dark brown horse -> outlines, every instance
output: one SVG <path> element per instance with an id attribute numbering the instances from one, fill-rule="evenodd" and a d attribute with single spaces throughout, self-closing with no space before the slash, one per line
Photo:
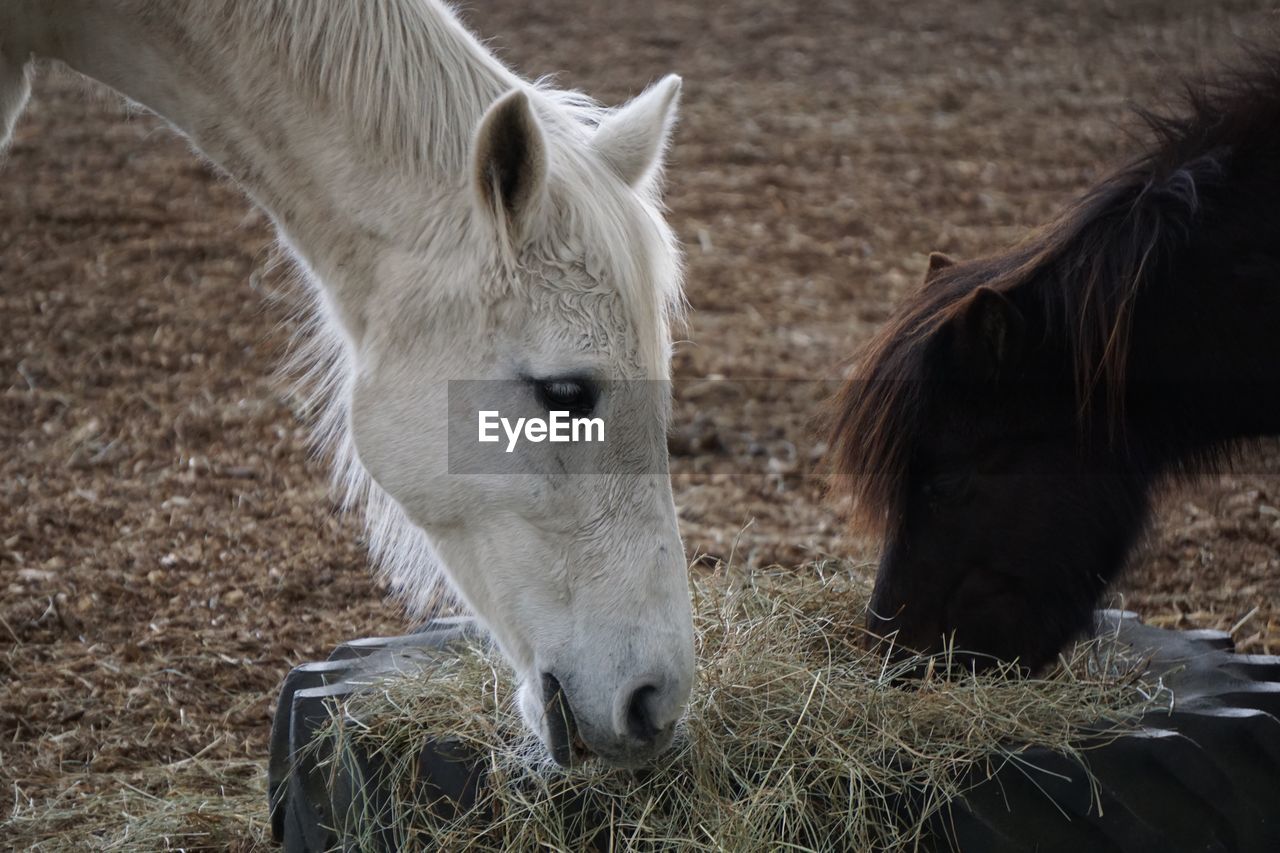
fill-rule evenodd
<path id="1" fill-rule="evenodd" d="M 1106 585 L 1119 573 L 1145 524 L 1153 488 L 1168 478 L 1222 464 L 1248 440 L 1280 432 L 1280 59 L 1279 55 L 1259 58 L 1254 69 L 1192 90 L 1179 117 L 1144 116 L 1153 139 L 1145 152 L 1092 188 L 1047 226 L 1007 252 L 960 264 L 932 255 L 926 281 L 871 343 L 837 401 L 833 441 L 837 489 L 854 497 L 859 521 L 886 538 L 869 620 L 871 630 L 912 648 L 934 651 L 953 640 L 956 648 L 1039 668 L 1085 627 Z"/>

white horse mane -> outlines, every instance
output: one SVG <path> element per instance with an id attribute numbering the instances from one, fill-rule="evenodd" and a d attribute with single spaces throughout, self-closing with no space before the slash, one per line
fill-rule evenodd
<path id="1" fill-rule="evenodd" d="M 250 3 L 210 3 L 206 0 L 186 0 L 185 20 L 203 20 L 205 31 L 214 32 L 246 54 L 282 57 L 293 80 L 317 106 L 346 112 L 360 135 L 417 168 L 433 163 L 452 168 L 463 167 L 470 154 L 470 124 L 459 134 L 459 120 L 477 119 L 499 94 L 525 84 L 461 25 L 445 3 L 434 0 L 261 0 Z M 538 86 L 545 99 L 581 121 L 596 123 L 600 108 L 574 92 L 560 92 Z"/>
<path id="2" fill-rule="evenodd" d="M 669 329 L 684 318 L 680 268 L 662 268 L 663 259 L 678 259 L 675 241 L 661 214 L 659 175 L 640 186 L 639 217 L 622 215 L 629 207 L 618 199 L 617 181 L 602 174 L 609 167 L 590 154 L 590 137 L 611 112 L 579 92 L 552 88 L 547 79 L 527 82 L 508 69 L 459 23 L 444 3 L 428 0 L 260 0 L 253 4 L 210 4 L 202 0 L 188 0 L 191 15 L 202 15 L 240 50 L 285 57 L 292 79 L 316 106 L 346 114 L 354 132 L 418 174 L 469 174 L 473 130 L 485 110 L 504 92 L 521 87 L 528 93 L 547 133 L 552 173 L 560 177 L 562 190 L 553 193 L 546 228 L 539 236 L 534 252 L 550 264 L 567 254 L 557 243 L 565 234 L 586 244 L 567 248 L 585 252 L 591 279 L 615 284 L 641 332 L 642 359 L 653 379 L 669 377 Z M 424 615 L 450 603 L 429 538 L 372 479 L 358 459 L 348 429 L 354 377 L 346 338 L 329 315 L 318 286 L 312 284 L 304 322 L 285 368 L 304 413 L 313 423 L 317 451 L 332 459 L 333 475 L 344 509 L 362 508 L 371 559 L 415 614 Z M 626 245 L 643 247 L 639 253 L 608 250 Z"/>
<path id="3" fill-rule="evenodd" d="M 304 287 L 307 298 L 296 318 L 300 325 L 281 371 L 290 378 L 291 395 L 300 405 L 299 414 L 313 425 L 310 440 L 316 454 L 330 461 L 332 479 L 344 511 L 362 510 L 367 547 L 374 565 L 388 580 L 410 612 L 424 619 L 456 604 L 442 580 L 439 561 L 427 535 L 408 519 L 393 499 L 375 483 L 357 457 L 348 426 L 354 378 L 345 337 L 326 317 L 315 286 Z"/>

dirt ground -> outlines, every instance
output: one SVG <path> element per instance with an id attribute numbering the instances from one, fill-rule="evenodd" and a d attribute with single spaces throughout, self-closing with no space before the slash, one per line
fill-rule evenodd
<path id="1" fill-rule="evenodd" d="M 264 761 L 275 689 L 288 669 L 351 637 L 402 632 L 408 623 L 369 572 L 356 521 L 339 513 L 282 381 L 273 374 L 294 329 L 287 277 L 277 267 L 268 223 L 158 122 L 64 72 L 45 70 L 0 179 L 0 772 L 6 809 L 74 804 L 159 763 Z M 684 395 L 672 441 L 676 498 L 689 554 L 790 565 L 826 553 L 873 561 L 877 544 L 845 534 L 836 509 L 823 504 L 814 424 L 825 380 L 837 377 L 903 294 L 918 284 L 930 249 L 968 256 L 1008 244 L 1131 149 L 1129 106 L 1156 104 L 1176 93 L 1172 80 L 1237 55 L 1240 37 L 1275 41 L 1276 3 L 1240 0 L 818 2 L 814 0 L 653 0 L 642 4 L 498 0 L 470 5 L 466 20 L 526 76 L 559 72 L 559 81 L 615 103 L 669 70 L 685 75 L 684 109 L 669 171 L 670 218 L 687 250 L 691 323 L 676 356 L 676 378 L 785 379 L 755 401 Z M 1280 653 L 1280 453 L 1270 446 L 1228 473 L 1172 489 L 1117 597 L 1158 625 L 1233 629 L 1242 650 Z"/>

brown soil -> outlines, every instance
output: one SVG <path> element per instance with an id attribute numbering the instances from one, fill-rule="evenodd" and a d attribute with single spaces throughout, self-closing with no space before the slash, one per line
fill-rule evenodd
<path id="1" fill-rule="evenodd" d="M 408 625 L 368 571 L 357 524 L 338 513 L 283 386 L 272 374 L 294 327 L 266 221 L 152 117 L 127 115 L 115 99 L 60 72 L 45 72 L 0 179 L 0 503 L 0 743 L 0 785 L 10 802 L 91 796 L 101 780 L 201 753 L 206 760 L 264 759 L 274 690 L 287 670 L 350 637 L 399 632 Z M 671 0 L 626 4 L 493 0 L 467 16 L 526 75 L 561 71 L 560 80 L 614 103 L 670 69 L 686 76 L 685 106 L 668 178 L 671 219 L 687 249 L 692 323 L 675 361 L 678 378 L 728 377 L 803 380 L 839 377 L 855 351 L 921 277 L 929 249 L 967 256 L 1002 246 L 1048 215 L 1130 147 L 1128 105 L 1158 103 L 1171 93 L 1170 79 L 1237 55 L 1236 38 L 1272 33 L 1274 2 L 1186 0 L 860 3 L 745 0 L 730 5 Z M 826 552 L 873 560 L 876 544 L 844 534 L 837 512 L 824 504 L 810 456 L 822 384 L 793 381 L 759 401 L 728 405 L 686 396 L 673 438 L 676 494 L 689 553 L 789 565 Z M 1180 487 L 1164 501 L 1147 543 L 1118 594 L 1155 624 L 1233 628 L 1242 649 L 1280 653 L 1280 456 L 1273 447 L 1242 462 L 1238 471 Z"/>

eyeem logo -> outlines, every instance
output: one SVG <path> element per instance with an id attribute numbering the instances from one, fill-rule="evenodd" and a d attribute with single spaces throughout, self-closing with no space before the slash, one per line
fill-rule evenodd
<path id="1" fill-rule="evenodd" d="M 533 443 L 548 441 L 553 443 L 604 442 L 604 422 L 602 418 L 571 417 L 568 411 L 551 411 L 548 418 L 517 418 L 514 424 L 495 410 L 480 410 L 478 414 L 478 441 L 484 443 L 498 443 L 501 439 L 499 428 L 507 437 L 506 453 L 511 453 L 522 438 Z"/>

